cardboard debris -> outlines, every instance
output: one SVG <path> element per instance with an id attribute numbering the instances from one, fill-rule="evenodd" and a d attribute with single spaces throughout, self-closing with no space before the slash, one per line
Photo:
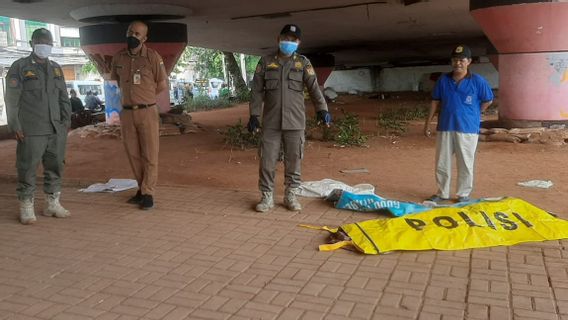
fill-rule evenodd
<path id="1" fill-rule="evenodd" d="M 198 128 L 192 120 L 191 115 L 185 111 L 181 113 L 164 113 L 160 114 L 162 124 L 160 130 L 160 135 L 174 135 L 177 128 L 178 133 L 176 134 L 193 133 L 198 132 Z"/>
<path id="2" fill-rule="evenodd" d="M 160 136 L 165 136 L 178 135 L 197 132 L 199 129 L 192 121 L 190 115 L 186 113 L 178 114 L 160 114 L 161 119 L 160 132 Z M 93 125 L 89 125 L 72 130 L 69 134 L 69 136 L 73 136 L 77 135 L 83 138 L 102 138 L 121 139 L 121 133 L 120 126 L 114 125 L 109 125 L 103 122 Z"/>
<path id="3" fill-rule="evenodd" d="M 355 173 L 369 173 L 369 170 L 366 168 L 357 168 L 355 169 L 344 169 L 339 171 L 342 173 L 350 174 Z"/>
<path id="4" fill-rule="evenodd" d="M 530 180 L 528 181 L 518 182 L 517 185 L 527 187 L 539 188 L 546 189 L 550 188 L 553 186 L 553 182 L 550 180 Z"/>
<path id="5" fill-rule="evenodd" d="M 510 129 L 498 128 L 485 129 L 485 128 L 480 129 L 480 133 L 479 140 L 486 142 L 495 142 L 497 141 L 519 143 L 536 143 L 552 145 L 563 145 L 567 143 L 568 139 L 568 129 L 562 126 L 552 126 L 549 128 L 540 127 L 530 128 L 514 128 Z"/>
<path id="6" fill-rule="evenodd" d="M 108 125 L 105 123 L 100 123 L 93 125 L 89 125 L 75 129 L 69 132 L 69 136 L 79 136 L 82 138 L 103 138 L 120 139 L 121 135 L 120 130 L 120 126 Z"/>

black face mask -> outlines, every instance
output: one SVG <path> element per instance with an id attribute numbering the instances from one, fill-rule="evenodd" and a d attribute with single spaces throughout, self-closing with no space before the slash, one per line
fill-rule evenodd
<path id="1" fill-rule="evenodd" d="M 128 49 L 132 49 L 137 48 L 140 44 L 141 43 L 139 39 L 133 36 L 128 36 L 127 39 L 127 45 Z"/>

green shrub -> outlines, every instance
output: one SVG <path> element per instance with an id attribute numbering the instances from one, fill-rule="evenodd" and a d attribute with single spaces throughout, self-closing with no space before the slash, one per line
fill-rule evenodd
<path id="1" fill-rule="evenodd" d="M 379 133 L 390 134 L 399 135 L 407 131 L 408 121 L 420 119 L 425 119 L 428 115 L 429 109 L 424 107 L 416 107 L 412 108 L 395 109 L 384 112 L 379 113 L 377 121 L 377 125 L 379 129 Z"/>
<path id="2" fill-rule="evenodd" d="M 328 127 L 318 122 L 316 117 L 311 118 L 306 118 L 306 125 L 305 129 L 306 139 L 310 139 L 326 141 L 335 141 L 335 131 L 333 127 Z"/>
<path id="3" fill-rule="evenodd" d="M 243 124 L 240 118 L 237 124 L 228 127 L 227 130 L 221 132 L 224 137 L 224 143 L 233 147 L 237 147 L 243 150 L 250 148 L 255 148 L 259 147 L 260 143 L 260 134 L 255 134 L 249 133 L 245 125 Z"/>
<path id="4" fill-rule="evenodd" d="M 245 102 L 249 102 L 251 99 L 251 91 L 249 90 L 245 90 L 241 92 L 237 92 L 236 97 L 237 102 L 241 103 Z"/>
<path id="5" fill-rule="evenodd" d="M 228 98 L 224 98 L 212 99 L 206 95 L 200 95 L 194 97 L 188 101 L 185 105 L 185 110 L 189 112 L 201 111 L 208 110 L 224 108 L 230 107 L 232 105 Z"/>
<path id="6" fill-rule="evenodd" d="M 354 114 L 346 112 L 342 109 L 343 117 L 334 120 L 330 127 L 325 126 L 318 122 L 316 117 L 306 119 L 306 138 L 327 141 L 332 141 L 343 146 L 360 146 L 364 145 L 368 138 L 368 137 L 361 132 L 358 116 Z"/>
<path id="7" fill-rule="evenodd" d="M 346 112 L 342 110 L 344 117 L 336 120 L 331 129 L 333 130 L 333 134 L 329 134 L 333 136 L 333 140 L 339 144 L 345 146 L 360 146 L 364 145 L 368 138 L 367 136 L 363 134 L 360 128 L 359 123 L 359 119 L 357 115 L 350 113 Z M 325 130 L 324 135 L 325 137 Z"/>

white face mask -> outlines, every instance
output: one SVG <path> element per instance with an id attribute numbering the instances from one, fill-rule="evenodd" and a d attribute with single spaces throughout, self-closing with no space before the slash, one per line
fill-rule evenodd
<path id="1" fill-rule="evenodd" d="M 52 46 L 51 45 L 43 44 L 35 44 L 33 48 L 33 52 L 34 52 L 36 56 L 42 59 L 47 59 L 50 55 L 52 50 Z"/>

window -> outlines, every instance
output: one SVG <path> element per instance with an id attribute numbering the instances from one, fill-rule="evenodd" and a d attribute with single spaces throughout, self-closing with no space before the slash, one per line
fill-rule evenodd
<path id="1" fill-rule="evenodd" d="M 81 95 L 86 95 L 88 91 L 90 91 L 94 93 L 96 91 L 99 95 L 102 91 L 102 87 L 99 85 L 78 85 L 79 93 Z"/>
<path id="2" fill-rule="evenodd" d="M 80 47 L 80 39 L 78 38 L 65 37 L 61 37 L 61 46 L 64 47 Z"/>
<path id="3" fill-rule="evenodd" d="M 45 23 L 36 21 L 26 20 L 25 23 L 27 38 L 31 42 L 32 34 L 36 29 L 42 28 L 46 28 L 47 30 L 47 24 Z"/>
<path id="4" fill-rule="evenodd" d="M 8 17 L 0 16 L 0 32 L 1 34 L 5 34 L 6 40 L 6 45 L 11 46 L 9 45 L 13 45 L 13 39 L 11 29 L 11 25 L 10 18 Z"/>

